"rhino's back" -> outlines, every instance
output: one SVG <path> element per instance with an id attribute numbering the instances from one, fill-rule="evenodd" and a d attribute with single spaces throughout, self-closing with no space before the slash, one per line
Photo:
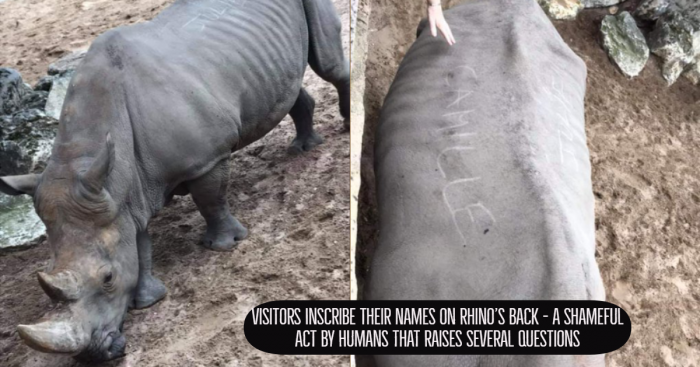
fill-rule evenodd
<path id="1" fill-rule="evenodd" d="M 404 59 L 384 104 L 376 137 L 376 164 L 380 225 L 379 244 L 374 258 L 367 293 L 370 299 L 601 299 L 602 287 L 594 257 L 594 220 L 590 165 L 584 129 L 583 103 L 586 72 L 584 63 L 568 48 L 534 0 L 474 0 L 448 11 L 446 16 L 458 42 L 453 47 L 423 31 Z"/>
<path id="2" fill-rule="evenodd" d="M 148 171 L 148 176 L 171 189 L 180 182 L 192 179 L 208 171 L 218 160 L 228 157 L 232 149 L 238 149 L 264 136 L 286 115 L 298 95 L 308 59 L 308 32 L 302 0 L 178 0 L 151 21 L 113 30 L 103 35 L 93 44 L 79 72 L 87 79 L 99 78 L 107 70 L 119 74 L 118 81 L 126 99 L 126 106 L 136 148 Z M 81 95 L 77 91 L 74 98 L 93 99 L 88 90 Z M 115 87 L 110 87 L 109 93 L 121 92 Z"/>
<path id="3" fill-rule="evenodd" d="M 270 99 L 269 95 L 292 81 L 296 82 L 305 69 L 308 57 L 308 32 L 302 0 L 178 0 L 141 29 L 135 28 L 132 32 L 143 46 L 155 51 L 153 57 L 159 58 L 164 67 L 173 67 L 173 72 L 190 73 L 194 79 L 206 79 L 209 87 L 217 91 L 227 89 L 248 103 L 259 104 L 260 100 Z M 218 78 L 222 85 L 214 84 Z"/>

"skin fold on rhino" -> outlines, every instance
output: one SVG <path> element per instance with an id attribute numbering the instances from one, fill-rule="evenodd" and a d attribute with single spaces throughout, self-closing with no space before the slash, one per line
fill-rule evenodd
<path id="1" fill-rule="evenodd" d="M 165 285 L 152 275 L 151 244 L 147 230 L 148 221 L 175 195 L 190 194 L 208 224 L 202 245 L 217 252 L 230 250 L 248 234 L 246 228 L 231 214 L 226 198 L 230 154 L 263 137 L 289 113 L 298 132 L 289 149 L 292 153 L 309 150 L 323 141 L 312 129 L 314 101 L 301 86 L 306 64 L 338 90 L 341 116 L 349 116 L 349 69 L 343 53 L 339 18 L 330 0 L 178 0 L 150 22 L 115 29 L 97 37 L 70 83 L 49 165 L 41 175 L 0 177 L 0 191 L 11 195 L 32 194 L 36 210 L 46 227 L 53 260 L 47 271 L 38 274 L 39 283 L 49 297 L 65 306 L 36 325 L 19 325 L 18 332 L 29 346 L 40 351 L 67 354 L 83 360 L 100 361 L 123 357 L 126 343 L 122 331 L 123 318 L 129 307 L 148 308 L 166 295 Z"/>
<path id="2" fill-rule="evenodd" d="M 419 28 L 417 39 L 403 59 L 384 104 L 376 133 L 375 163 L 379 219 L 379 237 L 365 289 L 365 300 L 604 300 L 604 291 L 595 256 L 594 201 L 591 180 L 591 168 L 584 127 L 585 64 L 564 42 L 535 0 L 472 0 L 445 12 L 457 42 L 453 47 L 429 34 L 424 21 Z M 604 356 L 374 356 L 377 367 L 455 366 L 466 367 L 547 367 L 604 366 Z"/>

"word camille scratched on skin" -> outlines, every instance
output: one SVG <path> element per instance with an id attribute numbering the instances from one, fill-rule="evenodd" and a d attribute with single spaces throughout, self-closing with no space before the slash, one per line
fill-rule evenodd
<path id="1" fill-rule="evenodd" d="M 484 213 L 491 219 L 491 225 L 485 229 L 484 234 L 487 233 L 491 226 L 496 225 L 496 220 L 489 209 L 481 202 L 472 203 L 462 207 L 455 208 L 450 202 L 448 195 L 448 189 L 454 186 L 471 184 L 473 182 L 479 181 L 482 177 L 468 177 L 449 181 L 442 189 L 442 194 L 443 200 L 449 211 L 457 231 L 465 247 L 467 244 L 467 239 L 457 219 L 457 215 L 462 212 L 467 212 L 472 224 L 476 223 L 475 215 L 478 210 Z M 451 126 L 439 128 L 436 132 L 442 132 L 446 133 L 448 137 L 468 137 L 478 135 L 473 132 L 463 132 L 457 133 L 453 130 L 468 126 L 471 122 L 465 118 L 475 110 L 462 110 L 443 114 L 443 118 L 451 119 L 456 117 L 456 124 Z M 455 151 L 472 151 L 477 149 L 471 146 L 456 145 L 447 147 L 440 152 L 437 157 L 437 167 L 443 178 L 447 180 L 447 175 L 442 166 L 442 161 L 448 153 Z M 474 93 L 473 91 L 460 89 L 451 91 L 457 94 L 457 98 L 447 106 L 448 109 L 455 107 L 460 108 L 462 101 Z M 469 71 L 473 75 L 474 79 L 478 78 L 475 70 L 468 66 L 462 66 L 458 68 Z M 450 86 L 450 72 L 445 79 L 448 86 Z"/>
<path id="2" fill-rule="evenodd" d="M 218 20 L 230 9 L 236 6 L 243 6 L 249 0 L 218 0 L 218 2 L 222 4 L 223 8 L 219 9 L 213 8 L 209 8 L 203 12 L 199 12 L 195 17 L 191 19 L 182 26 L 183 29 L 187 27 L 194 27 L 199 26 L 199 31 L 203 31 L 206 27 L 207 23 Z"/>

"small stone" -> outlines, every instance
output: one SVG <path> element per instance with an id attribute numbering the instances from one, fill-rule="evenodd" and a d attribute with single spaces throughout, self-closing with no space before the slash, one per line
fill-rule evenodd
<path id="1" fill-rule="evenodd" d="M 669 8 L 671 0 L 645 0 L 636 8 L 634 15 L 640 19 L 649 21 L 657 19 L 667 12 Z"/>
<path id="2" fill-rule="evenodd" d="M 619 7 L 615 6 L 611 6 L 613 7 L 610 7 L 608 11 L 609 11 L 610 14 L 614 15 L 618 13 L 619 9 Z"/>
<path id="3" fill-rule="evenodd" d="M 73 52 L 73 53 L 63 57 L 49 66 L 48 71 L 48 75 L 56 75 L 64 73 L 68 71 L 75 70 L 83 60 L 88 50 L 84 49 Z"/>
<path id="4" fill-rule="evenodd" d="M 660 353 L 664 362 L 667 366 L 676 366 L 677 364 L 673 356 L 673 353 L 671 349 L 667 346 L 661 346 L 660 351 Z"/>
<path id="5" fill-rule="evenodd" d="M 36 83 L 33 89 L 37 91 L 40 91 L 38 90 L 49 92 L 53 83 L 55 76 L 44 76 Z"/>
<path id="6" fill-rule="evenodd" d="M 645 66 L 650 52 L 643 35 L 637 26 L 635 20 L 629 13 L 625 11 L 616 16 L 609 15 L 605 17 L 602 23 L 601 31 L 603 35 L 603 45 L 609 56 L 616 64 L 624 74 L 630 77 L 637 76 Z"/>
<path id="7" fill-rule="evenodd" d="M 582 0 L 583 4 L 585 8 L 607 7 L 619 4 L 623 0 Z"/>
<path id="8" fill-rule="evenodd" d="M 695 85 L 696 85 L 700 84 L 700 62 L 696 62 L 689 67 L 688 67 L 686 71 L 683 75 Z"/>
<path id="9" fill-rule="evenodd" d="M 581 0 L 538 0 L 539 4 L 550 18 L 557 20 L 568 20 L 575 19 L 579 12 L 583 10 L 584 6 Z"/>

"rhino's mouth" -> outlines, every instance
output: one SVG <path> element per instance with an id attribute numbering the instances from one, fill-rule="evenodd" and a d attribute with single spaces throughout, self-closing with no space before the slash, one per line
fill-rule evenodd
<path id="1" fill-rule="evenodd" d="M 121 331 L 121 326 L 120 330 L 116 330 L 106 333 L 99 339 L 94 339 L 97 341 L 90 344 L 84 351 L 74 357 L 77 359 L 84 362 L 103 362 L 124 357 L 126 348 L 126 340 Z"/>

